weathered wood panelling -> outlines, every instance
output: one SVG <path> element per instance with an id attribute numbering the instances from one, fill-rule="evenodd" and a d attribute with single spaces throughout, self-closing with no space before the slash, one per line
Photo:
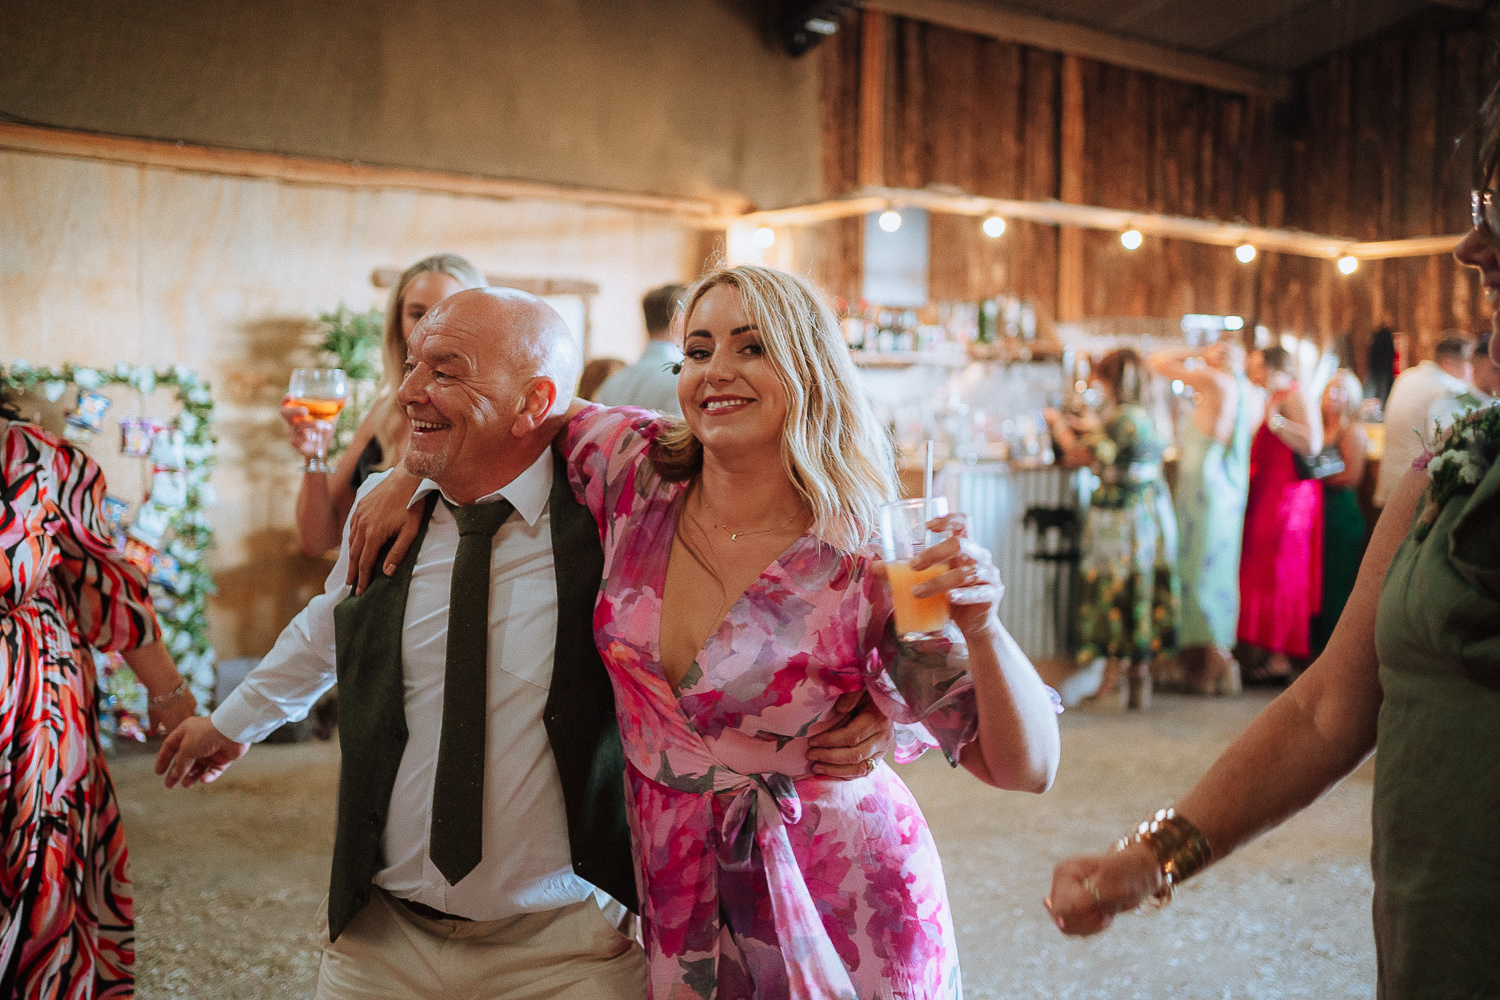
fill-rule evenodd
<path id="1" fill-rule="evenodd" d="M 978 195 L 1063 200 L 1372 239 L 1391 239 L 1459 232 L 1466 228 L 1469 173 L 1452 148 L 1495 75 L 1496 16 L 1440 10 L 1316 62 L 1298 74 L 1294 100 L 1280 104 L 900 18 L 888 18 L 884 35 L 885 123 L 880 170 L 891 187 L 949 186 Z M 1110 232 L 1060 233 L 1058 227 L 1013 222 L 999 241 L 984 238 L 974 218 L 935 218 L 932 222 L 931 288 L 934 299 L 971 299 L 1002 292 L 1029 296 L 1053 316 L 1174 316 L 1183 311 L 1238 312 L 1274 330 L 1331 341 L 1348 334 L 1359 357 L 1372 329 L 1385 323 L 1410 333 L 1419 357 L 1449 328 L 1482 328 L 1474 277 L 1445 256 L 1365 262 L 1353 276 L 1339 275 L 1332 262 L 1263 252 L 1250 266 L 1238 263 L 1230 249 L 1148 237 L 1140 251 L 1127 253 Z M 826 149 L 854 150 L 859 42 L 851 30 L 823 49 Z M 824 158 L 830 195 L 856 188 L 857 163 L 840 153 Z M 835 291 L 853 299 L 859 284 L 858 266 L 845 263 L 820 273 Z M 854 244 L 847 225 L 824 227 L 836 235 L 824 258 Z"/>

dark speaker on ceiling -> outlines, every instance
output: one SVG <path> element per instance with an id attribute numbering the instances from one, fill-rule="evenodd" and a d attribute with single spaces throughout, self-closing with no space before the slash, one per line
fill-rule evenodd
<path id="1" fill-rule="evenodd" d="M 859 5 L 849 0 L 782 0 L 776 15 L 776 33 L 779 44 L 791 56 L 800 57 L 812 49 L 825 38 L 837 32 L 844 17 Z"/>

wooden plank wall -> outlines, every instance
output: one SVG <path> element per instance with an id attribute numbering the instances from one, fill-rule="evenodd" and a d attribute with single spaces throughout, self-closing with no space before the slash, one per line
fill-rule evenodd
<path id="1" fill-rule="evenodd" d="M 897 17 L 886 25 L 883 168 L 885 184 L 896 187 L 948 186 L 974 194 L 1008 198 L 1047 198 L 1376 239 L 1461 232 L 1466 229 L 1468 172 L 1451 150 L 1495 76 L 1496 16 L 1442 12 L 1422 17 L 1307 67 L 1296 76 L 1294 100 L 1280 104 Z M 1447 328 L 1485 328 L 1474 277 L 1445 256 L 1367 262 L 1352 276 L 1339 275 L 1331 261 L 1267 253 L 1245 266 L 1226 248 L 1148 237 L 1139 252 L 1125 252 L 1113 233 L 1012 222 L 1001 240 L 984 238 L 974 217 L 932 218 L 931 288 L 934 300 L 973 299 L 1002 292 L 1026 296 L 1057 317 L 1174 316 L 1190 311 L 1242 314 L 1271 329 L 1332 342 L 1346 334 L 1357 358 L 1374 327 L 1386 323 L 1410 333 L 1421 357 Z M 847 30 L 822 47 L 826 182 L 831 196 L 856 189 L 860 31 Z M 817 275 L 832 291 L 854 302 L 859 290 L 859 220 L 822 225 Z"/>

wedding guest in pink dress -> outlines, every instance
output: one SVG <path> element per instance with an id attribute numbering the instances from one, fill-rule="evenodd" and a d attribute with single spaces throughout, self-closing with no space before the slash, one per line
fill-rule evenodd
<path id="1" fill-rule="evenodd" d="M 896 639 L 891 598 L 872 544 L 878 506 L 896 495 L 891 448 L 862 393 L 837 321 L 822 295 L 804 280 L 766 268 L 738 267 L 712 272 L 687 299 L 685 359 L 678 384 L 685 420 L 639 410 L 577 406 L 563 449 L 575 492 L 599 521 L 605 561 L 594 631 L 614 692 L 626 764 L 624 776 L 652 997 L 656 1000 L 787 998 L 802 1000 L 947 1000 L 963 996 L 953 929 L 936 846 L 912 794 L 874 750 L 852 749 L 864 772 L 828 771 L 825 744 L 856 699 L 867 697 L 901 727 L 895 758 L 904 762 L 933 747 L 996 787 L 1039 792 L 1051 785 L 1059 758 L 1056 700 L 1000 622 L 997 605 L 1004 589 L 989 553 L 970 540 L 962 514 L 929 523 L 944 538 L 913 561 L 913 569 L 944 567 L 914 593 L 946 597 L 953 623 L 941 634 L 907 643 Z M 398 560 L 408 539 L 410 484 L 384 482 L 363 499 L 350 526 L 350 573 L 365 579 L 391 530 L 404 532 L 385 558 Z M 394 510 L 365 520 L 366 506 L 388 487 Z"/>
<path id="2" fill-rule="evenodd" d="M 809 774 L 806 739 L 828 725 L 836 698 L 863 689 L 904 731 L 895 756 L 903 762 L 934 746 L 993 786 L 1039 792 L 1051 784 L 1058 758 L 1058 735 L 1050 693 L 998 619 L 999 578 L 988 553 L 968 539 L 962 514 L 936 523 L 949 536 L 926 561 L 949 565 L 926 589 L 949 597 L 954 625 L 941 639 L 907 646 L 894 637 L 891 600 L 871 545 L 877 506 L 896 495 L 890 449 L 862 394 L 834 315 L 816 289 L 800 278 L 766 268 L 742 266 L 712 271 L 687 298 L 680 421 L 633 409 L 587 409 L 573 419 L 567 451 L 576 490 L 600 521 L 607 565 L 594 625 L 613 682 L 623 740 L 651 993 L 653 998 L 955 998 L 961 996 L 958 960 L 941 867 L 932 837 L 911 792 L 885 763 L 872 763 L 866 778 L 841 782 Z"/>
<path id="3" fill-rule="evenodd" d="M 1279 681 L 1291 677 L 1290 657 L 1305 658 L 1309 653 L 1309 621 L 1320 609 L 1322 584 L 1322 486 L 1317 480 L 1299 478 L 1293 453 L 1311 457 L 1321 445 L 1293 376 L 1291 354 L 1275 345 L 1252 355 L 1246 369 L 1253 381 L 1259 381 L 1270 393 L 1265 419 L 1251 440 L 1250 475 L 1239 579 L 1241 595 L 1238 639 L 1270 655 L 1261 671 L 1246 670 L 1246 679 Z"/>

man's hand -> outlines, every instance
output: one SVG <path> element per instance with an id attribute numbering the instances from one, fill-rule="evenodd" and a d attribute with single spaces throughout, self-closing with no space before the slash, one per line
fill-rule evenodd
<path id="1" fill-rule="evenodd" d="M 395 536 L 381 569 L 384 575 L 393 575 L 420 529 L 422 506 L 407 507 L 421 480 L 398 468 L 362 497 L 351 513 L 348 534 L 349 561 L 346 582 L 353 587 L 355 595 L 363 593 L 369 583 L 385 542 Z"/>
<path id="2" fill-rule="evenodd" d="M 172 788 L 181 783 L 183 787 L 189 787 L 199 781 L 212 782 L 223 773 L 231 763 L 244 755 L 249 750 L 249 744 L 232 741 L 217 730 L 208 717 L 194 717 L 185 720 L 168 735 L 158 754 L 155 765 L 155 774 L 166 774 L 165 787 Z"/>
<path id="3" fill-rule="evenodd" d="M 885 753 L 895 745 L 894 726 L 876 707 L 865 692 L 855 691 L 842 695 L 836 702 L 833 710 L 836 715 L 846 716 L 843 722 L 811 738 L 807 756 L 813 773 L 825 776 L 846 779 L 865 777 L 873 771 Z"/>

